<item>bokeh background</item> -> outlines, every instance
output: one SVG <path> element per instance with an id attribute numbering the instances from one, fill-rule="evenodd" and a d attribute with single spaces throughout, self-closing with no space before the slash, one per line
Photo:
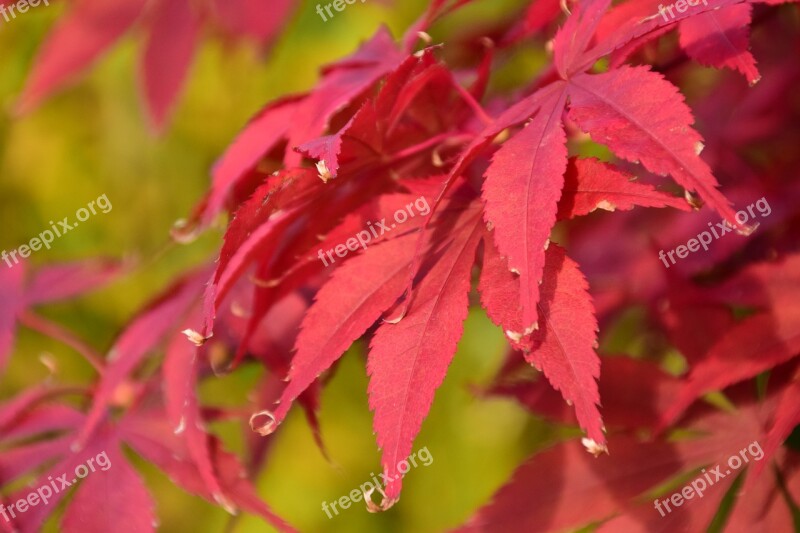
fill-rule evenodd
<path id="1" fill-rule="evenodd" d="M 171 244 L 168 233 L 175 221 L 187 215 L 209 185 L 209 169 L 247 119 L 269 100 L 314 86 L 320 66 L 346 55 L 384 23 L 397 38 L 423 12 L 426 0 L 368 1 L 352 5 L 325 24 L 315 12 L 316 2 L 302 2 L 271 52 L 262 55 L 251 45 L 207 39 L 194 63 L 171 124 L 162 135 L 154 135 L 148 126 L 138 94 L 136 53 L 142 43 L 130 34 L 81 79 L 26 116 L 14 116 L 13 107 L 40 44 L 65 6 L 60 1 L 36 8 L 7 23 L 0 21 L 0 249 L 12 250 L 96 198 L 106 193 L 114 210 L 94 217 L 30 259 L 34 265 L 99 256 L 129 258 L 137 265 L 128 276 L 78 301 L 43 308 L 42 314 L 70 328 L 100 350 L 106 350 L 124 323 L 177 274 L 216 256 L 224 227 L 215 228 L 190 245 Z M 275 511 L 303 531 L 440 531 L 460 524 L 504 482 L 524 458 L 564 435 L 506 399 L 481 398 L 480 391 L 501 365 L 505 344 L 501 333 L 477 309 L 471 313 L 455 361 L 413 448 L 428 448 L 434 463 L 411 470 L 406 479 L 402 500 L 385 514 L 368 514 L 362 501 L 329 520 L 321 505 L 344 496 L 379 471 L 379 455 L 371 426 L 362 347 L 357 345 L 348 353 L 322 399 L 321 424 L 331 461 L 326 461 L 315 445 L 302 413 L 294 412 L 278 434 L 266 468 L 257 482 L 261 494 Z M 94 372 L 77 353 L 22 328 L 8 369 L 0 378 L 0 402 L 32 384 L 50 379 L 68 383 L 90 383 Z M 174 487 L 161 472 L 131 455 L 155 497 L 162 531 L 270 531 L 269 527 L 254 517 L 231 518 L 226 512 Z M 262 370 L 252 365 L 202 384 L 201 399 L 208 404 L 242 406 Z M 530 79 L 546 59 L 543 46 L 521 48 L 503 62 L 494 81 L 495 89 L 510 89 Z M 480 25 L 512 15 L 521 1 L 480 2 L 436 29 L 435 38 L 458 34 L 467 22 Z M 242 451 L 242 426 L 230 422 L 213 427 L 231 450 Z M 59 510 L 48 523 L 47 531 L 58 531 Z M 55 361 L 55 376 L 40 359 Z"/>

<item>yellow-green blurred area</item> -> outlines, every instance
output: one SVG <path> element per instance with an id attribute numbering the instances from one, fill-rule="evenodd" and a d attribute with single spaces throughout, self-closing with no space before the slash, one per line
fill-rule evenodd
<path id="1" fill-rule="evenodd" d="M 99 256 L 130 257 L 138 264 L 129 276 L 75 301 L 48 306 L 39 312 L 73 331 L 104 352 L 127 320 L 181 272 L 216 257 L 223 228 L 215 228 L 190 245 L 170 245 L 169 230 L 176 220 L 186 216 L 208 187 L 210 168 L 248 118 L 272 98 L 313 88 L 320 66 L 347 55 L 385 23 L 397 38 L 423 12 L 425 0 L 368 1 L 355 3 L 326 23 L 315 13 L 316 2 L 303 2 L 274 48 L 264 57 L 246 44 L 207 39 L 196 58 L 170 126 L 161 137 L 150 132 L 140 101 L 137 72 L 141 42 L 136 34 L 129 35 L 85 75 L 27 116 L 13 117 L 13 105 L 40 44 L 66 6 L 60 2 L 35 9 L 7 23 L 0 23 L 0 249 L 13 250 L 91 201 L 105 193 L 114 207 L 108 214 L 98 214 L 29 259 L 33 266 Z M 379 457 L 367 401 L 363 345 L 357 344 L 347 355 L 323 395 L 320 419 L 331 462 L 321 456 L 302 413 L 294 411 L 278 433 L 265 470 L 256 482 L 261 495 L 275 511 L 302 531 L 441 531 L 460 524 L 504 482 L 523 459 L 559 435 L 511 401 L 480 397 L 479 392 L 501 365 L 505 344 L 501 333 L 478 311 L 472 311 L 451 370 L 413 447 L 429 449 L 433 463 L 415 468 L 406 476 L 402 500 L 386 513 L 369 514 L 361 501 L 329 520 L 321 505 L 343 497 L 379 472 Z M 95 377 L 92 369 L 78 354 L 33 332 L 21 328 L 8 369 L 0 380 L 0 401 L 42 380 L 87 384 Z M 130 454 L 153 494 L 161 531 L 224 531 L 230 524 L 230 514 L 173 486 L 164 474 Z M 263 370 L 247 365 L 233 374 L 203 383 L 201 400 L 209 405 L 247 406 L 247 394 Z M 522 1 L 481 1 L 432 31 L 434 38 L 507 18 Z M 502 91 L 530 80 L 545 59 L 544 49 L 528 47 L 503 61 L 491 86 Z M 242 453 L 242 425 L 229 423 L 212 426 L 231 451 Z M 246 515 L 233 521 L 232 531 L 270 531 L 262 521 Z M 46 528 L 57 531 L 63 503 Z M 55 362 L 54 374 L 40 361 L 43 355 Z"/>

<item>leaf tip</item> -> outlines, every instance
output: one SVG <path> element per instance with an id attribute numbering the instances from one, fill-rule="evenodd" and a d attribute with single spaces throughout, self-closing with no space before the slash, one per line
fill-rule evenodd
<path id="1" fill-rule="evenodd" d="M 250 418 L 249 423 L 252 430 L 262 436 L 267 436 L 273 433 L 278 426 L 276 418 L 271 411 L 264 410 L 253 414 Z M 260 417 L 265 417 L 269 420 L 259 425 L 255 424 Z"/>
<path id="2" fill-rule="evenodd" d="M 510 129 L 506 128 L 496 135 L 492 141 L 492 144 L 499 145 L 503 143 L 511 137 Z"/>
<path id="3" fill-rule="evenodd" d="M 327 166 L 325 160 L 321 160 L 316 163 L 317 172 L 319 177 L 325 184 L 331 179 L 335 177 L 330 171 Z"/>
<path id="4" fill-rule="evenodd" d="M 407 312 L 407 308 L 403 308 L 398 315 L 390 318 L 384 318 L 383 321 L 385 323 L 394 324 L 398 324 L 405 316 Z"/>
<path id="5" fill-rule="evenodd" d="M 700 141 L 697 141 L 694 145 L 694 151 L 696 156 L 698 156 L 701 154 L 705 147 L 704 143 Z"/>
<path id="6" fill-rule="evenodd" d="M 185 417 L 181 417 L 179 421 L 178 426 L 175 428 L 174 433 L 175 435 L 179 435 L 185 431 L 186 427 L 186 422 Z"/>
<path id="7" fill-rule="evenodd" d="M 599 443 L 594 440 L 590 438 L 582 438 L 581 442 L 588 452 L 597 457 L 603 453 L 608 454 L 608 449 L 606 445 Z"/>
<path id="8" fill-rule="evenodd" d="M 363 492 L 367 510 L 371 513 L 376 513 L 385 511 L 391 508 L 400 499 L 389 499 L 381 488 L 377 487 L 378 488 L 370 488 Z M 372 495 L 376 490 L 379 491 L 382 496 L 381 502 L 376 504 L 372 499 Z"/>
<path id="9" fill-rule="evenodd" d="M 752 234 L 760 225 L 757 221 L 751 225 L 743 225 L 736 230 L 738 234 L 746 237 Z"/>
<path id="10" fill-rule="evenodd" d="M 234 516 L 238 515 L 238 511 L 235 505 L 226 497 L 223 494 L 215 492 L 213 493 L 213 497 L 217 504 L 221 506 L 225 511 Z"/>
<path id="11" fill-rule="evenodd" d="M 181 218 L 174 222 L 170 231 L 170 235 L 175 242 L 185 245 L 194 242 L 199 235 L 199 230 L 196 224 L 191 223 L 185 219 Z"/>
<path id="12" fill-rule="evenodd" d="M 615 211 L 617 207 L 614 203 L 604 199 L 605 200 L 601 200 L 596 206 L 596 209 L 601 209 L 606 211 L 613 212 Z"/>
<path id="13" fill-rule="evenodd" d="M 687 190 L 684 191 L 684 196 L 687 202 L 693 209 L 698 210 L 703 207 L 703 201 L 691 191 Z"/>
<path id="14" fill-rule="evenodd" d="M 182 331 L 182 332 L 195 346 L 200 347 L 204 345 L 213 335 L 213 333 L 208 336 L 204 336 L 198 332 L 192 329 L 187 329 Z"/>

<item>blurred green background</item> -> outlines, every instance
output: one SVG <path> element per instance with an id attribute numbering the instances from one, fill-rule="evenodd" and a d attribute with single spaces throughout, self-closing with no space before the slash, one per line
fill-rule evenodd
<path id="1" fill-rule="evenodd" d="M 105 193 L 113 205 L 111 213 L 94 215 L 82 226 L 31 257 L 34 265 L 98 256 L 135 257 L 140 264 L 130 276 L 77 301 L 46 307 L 42 314 L 68 327 L 103 351 L 134 312 L 179 273 L 216 255 L 223 229 L 217 227 L 189 246 L 170 245 L 168 235 L 173 222 L 187 215 L 209 185 L 209 169 L 247 119 L 266 102 L 284 94 L 306 90 L 315 84 L 320 66 L 348 54 L 385 23 L 397 38 L 423 11 L 426 0 L 404 0 L 391 3 L 371 0 L 353 5 L 325 24 L 314 11 L 315 2 L 303 2 L 273 50 L 262 58 L 253 47 L 207 39 L 195 61 L 169 129 L 159 138 L 149 131 L 138 94 L 137 62 L 141 41 L 131 34 L 82 78 L 29 115 L 15 118 L 11 111 L 39 45 L 65 6 L 35 9 L 0 27 L 0 249 L 12 250 L 47 228 L 50 220 L 60 220 Z M 322 397 L 321 424 L 333 464 L 327 462 L 316 447 L 302 413 L 294 412 L 278 434 L 267 467 L 257 482 L 261 494 L 277 513 L 304 531 L 441 531 L 464 522 L 507 478 L 527 455 L 558 437 L 554 431 L 508 400 L 478 398 L 474 390 L 487 383 L 501 364 L 505 345 L 501 334 L 480 311 L 473 311 L 451 370 L 413 448 L 428 448 L 434 463 L 410 470 L 401 501 L 386 513 L 372 515 L 360 502 L 329 520 L 321 506 L 345 495 L 379 471 L 379 455 L 372 430 L 366 395 L 367 382 L 361 345 L 353 347 Z M 21 330 L 8 370 L 0 379 L 0 401 L 45 378 L 68 383 L 90 383 L 94 372 L 76 353 L 35 333 Z M 162 473 L 132 456 L 153 492 L 162 531 L 224 531 L 231 521 L 226 512 L 174 487 Z M 203 402 L 240 406 L 261 371 L 250 365 L 228 377 L 215 379 L 201 386 Z M 530 79 L 545 57 L 541 48 L 519 50 L 502 63 L 494 87 L 508 88 Z M 440 31 L 456 33 L 465 21 L 487 21 L 511 14 L 521 1 L 484 1 L 460 14 Z M 232 451 L 241 451 L 241 426 L 225 424 L 214 427 Z M 243 517 L 232 523 L 233 532 L 269 531 L 260 519 Z M 55 377 L 38 359 L 46 353 L 56 362 Z M 47 528 L 56 531 L 60 510 Z"/>

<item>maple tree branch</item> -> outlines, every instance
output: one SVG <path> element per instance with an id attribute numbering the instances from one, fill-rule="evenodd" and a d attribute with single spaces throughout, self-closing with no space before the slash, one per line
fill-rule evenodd
<path id="1" fill-rule="evenodd" d="M 37 403 L 46 400 L 60 396 L 76 395 L 79 396 L 89 396 L 89 390 L 85 387 L 73 385 L 61 385 L 57 386 L 54 386 L 49 389 L 46 394 L 41 397 Z"/>
<path id="2" fill-rule="evenodd" d="M 443 133 L 427 140 L 399 151 L 392 155 L 387 162 L 387 164 L 392 164 L 402 159 L 416 155 L 452 137 L 451 133 Z M 459 138 L 460 136 L 455 137 Z"/>
<path id="3" fill-rule="evenodd" d="M 494 119 L 490 116 L 467 90 L 458 83 L 452 83 L 462 98 L 473 110 L 478 118 L 487 126 L 493 123 Z"/>
<path id="4" fill-rule="evenodd" d="M 72 348 L 85 357 L 88 362 L 100 373 L 104 367 L 103 358 L 91 347 L 72 333 L 61 326 L 29 311 L 25 311 L 19 315 L 19 320 L 21 324 L 44 335 L 52 338 Z"/>

